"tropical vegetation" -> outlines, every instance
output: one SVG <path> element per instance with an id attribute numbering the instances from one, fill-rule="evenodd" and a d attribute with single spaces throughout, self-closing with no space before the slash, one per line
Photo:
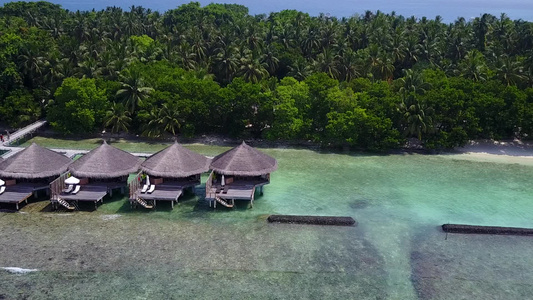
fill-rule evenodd
<path id="1" fill-rule="evenodd" d="M 394 13 L 370 12 L 341 19 L 324 15 L 314 16 L 292 10 L 252 16 L 242 5 L 212 4 L 202 7 L 195 1 L 162 13 L 134 5 L 128 10 L 112 7 L 99 11 L 68 11 L 48 2 L 12 2 L 0 7 L 0 122 L 13 127 L 22 126 L 44 116 L 58 132 L 69 134 L 98 132 L 104 129 L 156 137 L 179 134 L 189 136 L 213 133 L 236 137 L 250 136 L 272 140 L 309 140 L 323 144 L 373 149 L 386 149 L 402 146 L 406 138 L 419 138 L 427 148 L 451 148 L 477 138 L 531 138 L 533 129 L 533 23 L 485 14 L 468 21 L 461 17 L 448 25 L 439 17 L 433 19 L 398 16 Z"/>

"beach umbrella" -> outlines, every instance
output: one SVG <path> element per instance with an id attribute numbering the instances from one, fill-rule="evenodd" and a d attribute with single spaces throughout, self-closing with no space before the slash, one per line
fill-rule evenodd
<path id="1" fill-rule="evenodd" d="M 225 184 L 225 177 L 226 176 L 222 175 L 221 184 L 223 187 Z"/>
<path id="2" fill-rule="evenodd" d="M 80 182 L 81 181 L 77 178 L 73 176 L 70 177 L 65 180 L 65 183 L 70 185 L 75 184 L 79 184 Z"/>
<path id="3" fill-rule="evenodd" d="M 4 181 L 0 179 L 0 186 L 2 186 L 6 183 Z"/>
<path id="4" fill-rule="evenodd" d="M 150 179 L 148 174 L 146 177 L 146 185 L 150 185 Z"/>

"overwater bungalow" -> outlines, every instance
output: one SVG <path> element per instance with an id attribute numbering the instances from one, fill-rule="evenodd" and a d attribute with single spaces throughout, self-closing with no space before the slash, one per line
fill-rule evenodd
<path id="1" fill-rule="evenodd" d="M 108 195 L 112 196 L 114 190 L 120 190 L 123 195 L 128 185 L 127 180 L 130 173 L 136 173 L 141 163 L 141 159 L 125 151 L 116 148 L 108 144 L 104 141 L 102 145 L 92 150 L 71 164 L 68 169 L 69 173 L 63 174 L 51 184 L 52 195 L 51 200 L 53 206 L 57 208 L 59 204 L 71 210 L 76 208 L 79 202 L 94 202 L 96 208 L 99 202 L 102 203 L 105 196 Z M 73 175 L 75 178 L 69 180 Z"/>
<path id="2" fill-rule="evenodd" d="M 176 142 L 172 145 L 154 154 L 145 160 L 141 165 L 141 172 L 136 179 L 130 182 L 130 202 L 134 207 L 138 204 L 146 208 L 152 208 L 156 206 L 156 201 L 170 201 L 172 208 L 186 189 L 194 189 L 194 186 L 199 185 L 201 173 L 207 172 L 209 169 L 210 159 L 204 156 L 185 148 Z"/>
<path id="3" fill-rule="evenodd" d="M 17 211 L 21 202 L 27 202 L 32 195 L 37 196 L 39 192 L 50 193 L 50 184 L 57 176 L 66 171 L 72 160 L 64 155 L 33 143 L 25 149 L 4 160 L 0 160 L 0 203 L 4 203 L 15 204 Z"/>
<path id="4" fill-rule="evenodd" d="M 233 207 L 236 200 L 245 200 L 249 201 L 252 208 L 256 189 L 259 188 L 260 193 L 263 194 L 263 186 L 270 183 L 270 173 L 277 169 L 277 163 L 276 159 L 257 150 L 249 146 L 243 141 L 242 144 L 219 155 L 213 158 L 210 167 L 212 171 L 206 183 L 206 200 L 208 200 L 210 206 L 216 207 L 217 203 L 227 207 Z"/>

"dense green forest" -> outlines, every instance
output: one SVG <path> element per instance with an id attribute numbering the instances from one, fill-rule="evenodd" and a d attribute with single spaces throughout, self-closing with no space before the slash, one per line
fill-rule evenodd
<path id="1" fill-rule="evenodd" d="M 529 138 L 533 131 L 533 23 L 485 14 L 469 21 L 461 18 L 450 24 L 443 23 L 438 16 L 435 20 L 371 12 L 340 19 L 323 15 L 315 17 L 294 10 L 251 16 L 245 6 L 214 4 L 203 7 L 193 2 L 163 13 L 133 6 L 128 11 L 113 6 L 101 11 L 68 11 L 47 2 L 15 2 L 5 4 L 0 10 L 0 122 L 17 128 L 44 116 L 57 131 L 67 134 L 89 133 L 101 131 L 128 132 L 153 137 L 178 134 L 188 136 L 213 133 L 236 137 L 248 136 L 273 140 L 309 140 L 324 144 L 371 149 L 399 148 L 408 137 L 419 138 L 427 148 L 448 148 L 463 144 L 470 138 Z"/>

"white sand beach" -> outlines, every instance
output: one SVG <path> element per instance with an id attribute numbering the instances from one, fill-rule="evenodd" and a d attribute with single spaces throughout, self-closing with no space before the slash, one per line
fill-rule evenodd
<path id="1" fill-rule="evenodd" d="M 460 159 L 478 161 L 506 163 L 513 163 L 533 166 L 533 142 L 525 142 L 517 140 L 504 141 L 484 140 L 474 140 L 476 141 L 471 141 L 465 146 L 456 149 L 453 155 L 453 159 Z"/>

